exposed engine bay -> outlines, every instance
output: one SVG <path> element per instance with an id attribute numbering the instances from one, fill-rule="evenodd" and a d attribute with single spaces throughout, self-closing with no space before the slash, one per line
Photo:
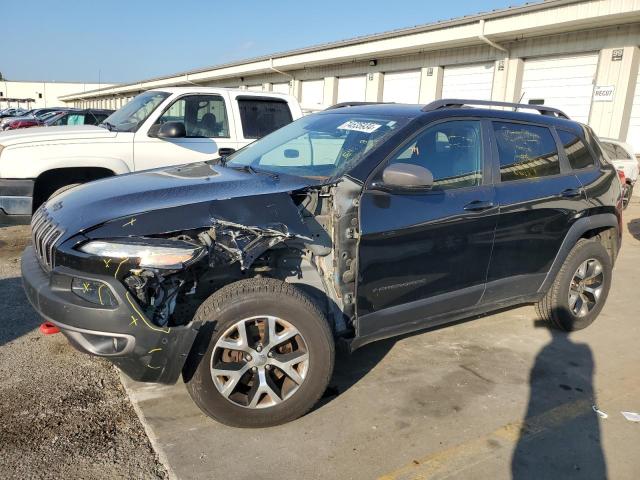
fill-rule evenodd
<path id="1" fill-rule="evenodd" d="M 189 322 L 201 302 L 219 288 L 243 278 L 258 276 L 277 278 L 295 284 L 312 296 L 330 320 L 336 334 L 347 335 L 352 331 L 355 309 L 355 282 L 357 274 L 358 200 L 362 186 L 348 179 L 335 184 L 310 187 L 290 193 L 291 212 L 282 215 L 282 222 L 271 222 L 263 224 L 246 224 L 216 218 L 206 227 L 162 235 L 161 239 L 188 242 L 201 248 L 201 254 L 182 268 L 165 269 L 149 268 L 133 268 L 121 279 L 129 291 L 135 297 L 146 316 L 159 326 L 183 325 Z M 291 229 L 287 222 L 293 213 L 304 227 L 304 234 L 300 228 Z"/>

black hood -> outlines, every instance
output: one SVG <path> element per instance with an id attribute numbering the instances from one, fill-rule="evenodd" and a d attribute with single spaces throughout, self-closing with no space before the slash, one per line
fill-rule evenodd
<path id="1" fill-rule="evenodd" d="M 265 174 L 241 171 L 206 162 L 158 169 L 108 178 L 79 186 L 54 198 L 46 204 L 46 209 L 65 232 L 65 239 L 103 224 L 98 237 L 114 236 L 149 235 L 207 226 L 215 219 L 245 224 L 294 223 L 290 227 L 295 231 L 297 222 L 292 220 L 291 215 L 297 212 L 290 197 L 289 192 L 320 183 L 299 177 L 283 176 L 276 177 Z"/>

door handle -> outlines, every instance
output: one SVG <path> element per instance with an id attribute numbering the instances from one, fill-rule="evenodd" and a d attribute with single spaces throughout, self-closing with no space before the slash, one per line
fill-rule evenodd
<path id="1" fill-rule="evenodd" d="M 469 203 L 463 207 L 465 211 L 470 211 L 475 212 L 487 210 L 495 206 L 494 202 L 488 201 L 483 201 L 477 200 Z"/>
<path id="2" fill-rule="evenodd" d="M 220 149 L 219 147 L 218 154 L 221 156 L 226 156 L 230 155 L 236 151 L 234 148 L 229 148 L 221 147 Z"/>
<path id="3" fill-rule="evenodd" d="M 567 189 L 563 190 L 560 194 L 560 196 L 567 198 L 572 198 L 582 196 L 584 192 L 582 188 L 577 188 L 573 189 Z"/>

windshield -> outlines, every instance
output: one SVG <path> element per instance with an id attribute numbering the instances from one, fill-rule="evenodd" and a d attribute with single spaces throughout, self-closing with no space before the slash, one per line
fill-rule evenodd
<path id="1" fill-rule="evenodd" d="M 159 105 L 159 104 L 171 94 L 165 92 L 149 91 L 135 97 L 128 103 L 105 119 L 103 124 L 109 124 L 110 128 L 119 132 L 135 132 L 139 127 Z"/>
<path id="2" fill-rule="evenodd" d="M 323 179 L 339 176 L 353 167 L 368 153 L 384 141 L 395 131 L 406 124 L 407 120 L 403 118 L 393 118 L 374 115 L 350 114 L 346 113 L 329 113 L 304 117 L 249 145 L 228 158 L 227 167 L 251 167 L 257 170 Z"/>

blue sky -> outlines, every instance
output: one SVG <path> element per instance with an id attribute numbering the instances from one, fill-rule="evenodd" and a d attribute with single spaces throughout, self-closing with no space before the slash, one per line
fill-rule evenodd
<path id="1" fill-rule="evenodd" d="M 294 1 L 288 0 L 219 2 L 212 0 L 102 0 L 10 0 L 2 2 L 0 30 L 0 70 L 5 78 L 17 80 L 78 81 L 97 82 L 99 74 L 102 82 L 126 82 L 343 39 L 468 15 L 523 3 L 518 0 L 462 0 L 432 1 L 408 0 L 378 1 L 344 0 Z"/>

